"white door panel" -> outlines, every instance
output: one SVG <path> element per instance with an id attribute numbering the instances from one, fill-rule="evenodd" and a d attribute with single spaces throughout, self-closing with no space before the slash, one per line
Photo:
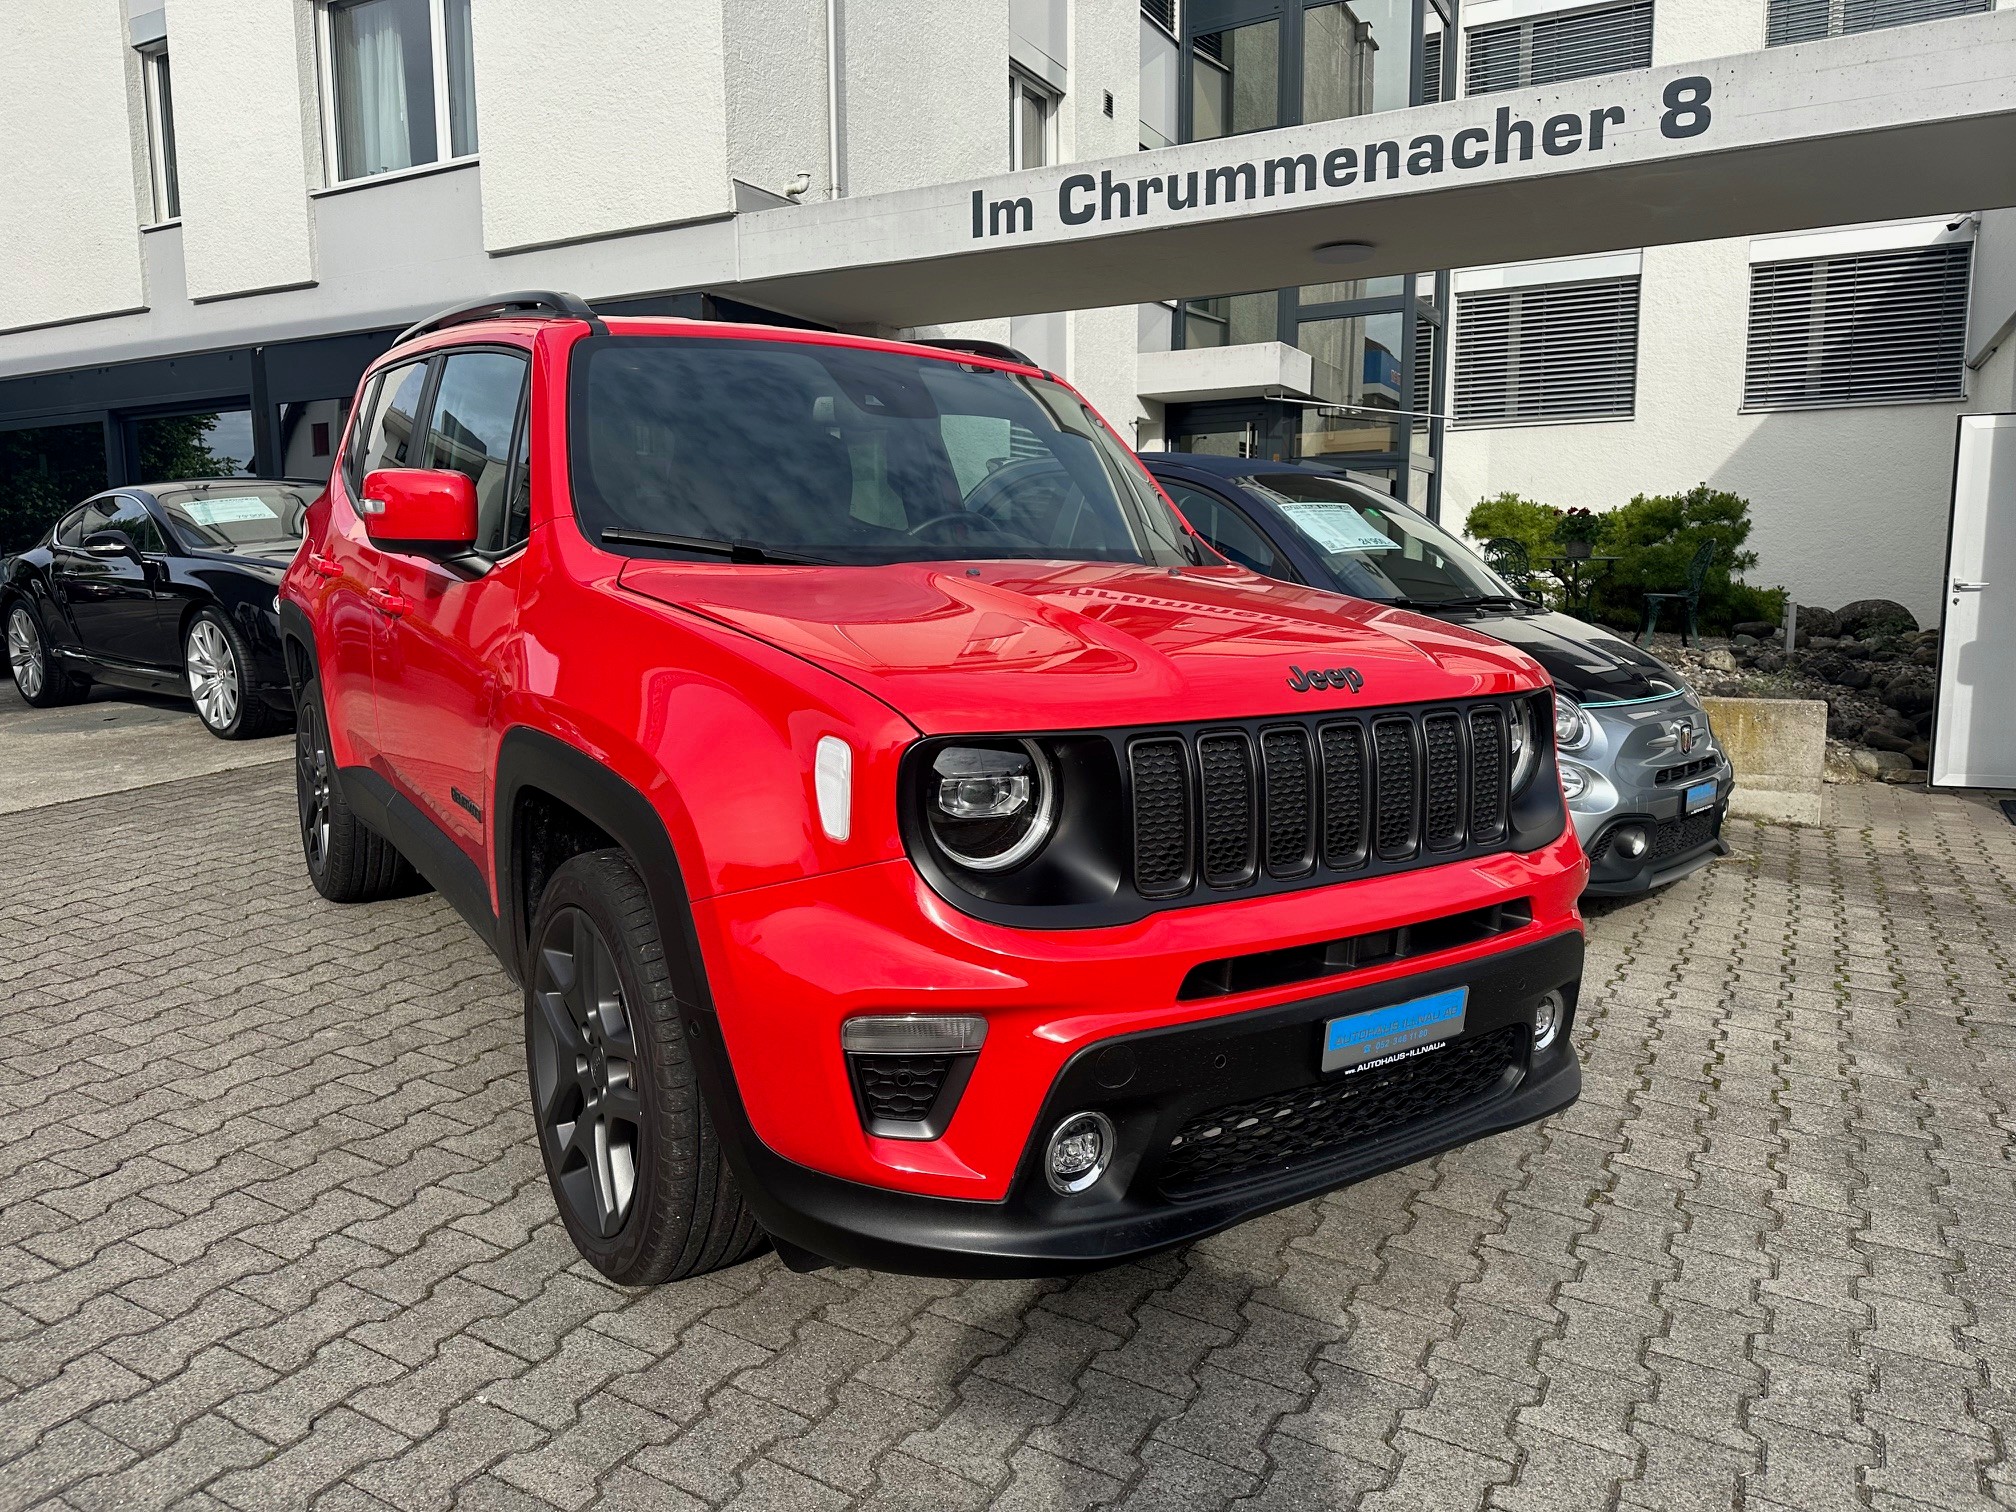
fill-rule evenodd
<path id="1" fill-rule="evenodd" d="M 1938 696 L 1930 775 L 1933 786 L 2016 788 L 2016 414 L 1960 416 L 1951 528 L 1943 604 Z"/>

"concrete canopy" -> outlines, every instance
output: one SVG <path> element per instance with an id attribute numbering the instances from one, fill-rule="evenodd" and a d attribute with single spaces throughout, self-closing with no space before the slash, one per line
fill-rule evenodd
<path id="1" fill-rule="evenodd" d="M 743 215 L 736 223 L 737 296 L 810 318 L 848 327 L 898 327 L 1225 293 L 2016 205 L 2016 14 L 2006 10 L 1703 61 L 1471 98 L 953 184 Z M 1366 243 L 1347 267 L 1318 259 L 1314 249 L 1333 242 Z"/>

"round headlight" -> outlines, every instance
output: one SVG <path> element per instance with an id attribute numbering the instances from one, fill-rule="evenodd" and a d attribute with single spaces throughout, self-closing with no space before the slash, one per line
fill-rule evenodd
<path id="1" fill-rule="evenodd" d="M 970 870 L 992 872 L 1006 870 L 1029 858 L 1048 840 L 1055 823 L 1056 785 L 1040 746 L 1027 740 L 990 745 L 956 745 L 942 749 L 932 758 L 923 802 L 933 838 L 948 860 Z"/>
<path id="2" fill-rule="evenodd" d="M 1509 789 L 1515 794 L 1522 792 L 1531 781 L 1539 766 L 1542 747 L 1535 706 L 1544 695 L 1519 698 L 1512 707 L 1508 733 L 1512 758 Z"/>
<path id="3" fill-rule="evenodd" d="M 1576 763 L 1564 761 L 1559 765 L 1564 797 L 1571 802 L 1582 796 L 1589 784 L 1589 774 L 1587 769 Z"/>
<path id="4" fill-rule="evenodd" d="M 1554 722 L 1556 747 L 1561 750 L 1577 750 L 1586 745 L 1590 737 L 1592 725 L 1579 702 L 1564 693 L 1557 691 L 1555 697 L 1555 715 Z"/>

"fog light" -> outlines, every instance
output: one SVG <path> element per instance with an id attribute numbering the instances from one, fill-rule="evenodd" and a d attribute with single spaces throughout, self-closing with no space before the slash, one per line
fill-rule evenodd
<path id="1" fill-rule="evenodd" d="M 1644 855 L 1649 843 L 1646 831 L 1641 826 L 1629 825 L 1618 830 L 1613 837 L 1613 847 L 1627 859 L 1635 859 Z"/>
<path id="2" fill-rule="evenodd" d="M 1537 1052 L 1547 1049 L 1557 1037 L 1566 1017 L 1566 1005 L 1562 994 L 1556 991 L 1545 995 L 1535 1009 L 1533 1031 L 1533 1049 Z"/>
<path id="3" fill-rule="evenodd" d="M 1045 1155 L 1045 1172 L 1050 1185 L 1058 1193 L 1068 1195 L 1083 1192 L 1097 1182 L 1109 1163 L 1115 1142 L 1113 1127 L 1106 1115 L 1095 1112 L 1083 1112 L 1071 1116 L 1059 1124 L 1050 1137 Z"/>
<path id="4" fill-rule="evenodd" d="M 842 1046 L 849 1053 L 903 1054 L 961 1053 L 978 1051 L 985 1042 L 987 1022 L 978 1016 L 905 1014 L 859 1017 L 846 1020 L 842 1027 Z"/>

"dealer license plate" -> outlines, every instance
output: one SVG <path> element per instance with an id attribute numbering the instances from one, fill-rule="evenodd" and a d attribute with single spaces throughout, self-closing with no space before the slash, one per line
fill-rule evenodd
<path id="1" fill-rule="evenodd" d="M 1358 1070 L 1377 1063 L 1436 1050 L 1463 1032 L 1468 987 L 1460 987 L 1393 1006 L 1332 1019 L 1323 1025 L 1321 1067 L 1323 1072 Z"/>
<path id="2" fill-rule="evenodd" d="M 1717 785 L 1713 780 L 1693 785 L 1687 790 L 1685 800 L 1685 814 L 1690 815 L 1712 808 L 1716 800 Z"/>

